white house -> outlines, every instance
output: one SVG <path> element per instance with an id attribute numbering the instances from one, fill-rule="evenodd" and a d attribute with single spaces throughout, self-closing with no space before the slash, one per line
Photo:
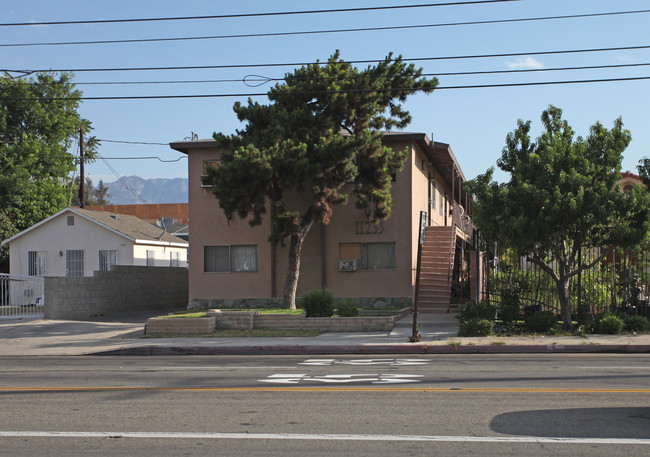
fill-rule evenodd
<path id="1" fill-rule="evenodd" d="M 36 276 L 92 276 L 95 271 L 108 271 L 114 265 L 123 265 L 172 267 L 187 267 L 187 254 L 188 242 L 134 216 L 71 207 L 62 210 L 18 234 L 2 242 L 3 246 L 8 244 L 10 256 L 10 271 L 11 275 Z"/>

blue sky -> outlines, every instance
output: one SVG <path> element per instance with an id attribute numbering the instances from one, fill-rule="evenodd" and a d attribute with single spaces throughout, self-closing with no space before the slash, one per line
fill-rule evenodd
<path id="1" fill-rule="evenodd" d="M 650 13 L 615 16 L 376 31 L 144 43 L 55 46 L 0 47 L 0 70 L 75 69 L 280 63 L 324 61 L 338 48 L 345 60 L 381 59 L 391 52 L 413 58 L 588 49 L 650 45 Z M 508 133 L 516 128 L 517 119 L 533 120 L 532 135 L 541 134 L 540 114 L 550 104 L 559 106 L 578 135 L 588 135 L 589 127 L 598 120 L 608 128 L 619 115 L 634 138 L 624 155 L 623 170 L 634 170 L 641 157 L 650 156 L 650 80 L 619 82 L 471 89 L 440 89 L 431 94 L 416 94 L 405 102 L 414 119 L 406 131 L 423 132 L 451 146 L 468 180 L 496 164 Z M 515 2 L 378 11 L 140 23 L 0 27 L 0 44 L 204 36 L 417 25 L 539 17 L 650 9 L 648 0 L 522 0 Z M 163 143 L 189 138 L 193 132 L 206 139 L 215 131 L 230 133 L 241 126 L 231 109 L 234 102 L 247 97 L 150 100 L 87 100 L 81 106 L 81 114 L 93 122 L 96 137 L 104 140 Z M 191 16 L 346 8 L 431 3 L 423 1 L 372 0 L 286 1 L 178 0 L 93 2 L 70 0 L 23 0 L 19 2 L 4 2 L 1 22 L 26 22 Z M 197 70 L 76 72 L 75 81 L 87 97 L 178 94 L 240 94 L 266 92 L 269 86 L 249 87 L 241 81 L 247 74 L 278 78 L 291 71 L 291 66 Z M 428 74 L 475 71 L 650 63 L 650 49 L 639 50 L 425 61 L 416 62 Z M 157 160 L 121 160 L 117 158 L 153 156 L 172 161 L 181 155 L 164 145 L 136 145 L 104 142 L 99 151 L 116 173 L 102 160 L 85 168 L 94 182 L 135 174 L 147 178 L 187 177 L 186 159 L 164 163 Z M 447 86 L 640 77 L 650 76 L 650 65 L 629 68 L 439 77 L 440 86 Z M 176 84 L 99 85 L 86 83 L 216 80 L 226 79 L 236 82 Z"/>

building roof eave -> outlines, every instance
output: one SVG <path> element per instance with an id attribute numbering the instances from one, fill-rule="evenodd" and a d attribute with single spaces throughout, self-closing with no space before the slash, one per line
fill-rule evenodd
<path id="1" fill-rule="evenodd" d="M 212 139 L 202 139 L 204 140 L 183 141 L 173 142 L 169 143 L 170 148 L 185 154 L 189 154 L 190 149 L 213 148 L 217 148 L 217 144 L 216 140 Z"/>

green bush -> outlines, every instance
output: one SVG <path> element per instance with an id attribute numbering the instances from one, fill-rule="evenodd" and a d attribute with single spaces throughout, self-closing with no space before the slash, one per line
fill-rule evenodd
<path id="1" fill-rule="evenodd" d="M 499 316 L 505 323 L 511 323 L 521 317 L 521 295 L 522 289 L 518 284 L 514 284 L 509 287 L 501 290 L 501 300 L 498 306 Z"/>
<path id="2" fill-rule="evenodd" d="M 488 336 L 494 334 L 494 326 L 493 322 L 487 319 L 471 319 L 473 320 L 464 321 L 460 323 L 460 327 L 458 335 L 459 337 Z"/>
<path id="3" fill-rule="evenodd" d="M 306 317 L 330 317 L 334 314 L 333 299 L 332 293 L 327 288 L 311 291 L 305 294 L 300 301 L 301 306 L 304 308 Z"/>
<path id="4" fill-rule="evenodd" d="M 645 317 L 637 315 L 638 316 L 631 316 L 624 318 L 624 329 L 631 332 L 647 332 L 650 328 L 650 322 Z"/>
<path id="5" fill-rule="evenodd" d="M 354 300 L 348 299 L 349 300 L 344 300 L 339 303 L 337 310 L 337 314 L 342 317 L 355 317 L 359 316 L 359 310 L 357 304 Z"/>
<path id="6" fill-rule="evenodd" d="M 496 307 L 485 301 L 480 301 L 479 303 L 469 302 L 459 311 L 457 318 L 461 321 L 467 321 L 475 319 L 484 319 L 492 321 L 495 319 L 496 313 Z"/>
<path id="7" fill-rule="evenodd" d="M 595 332 L 599 334 L 616 334 L 620 333 L 624 326 L 624 322 L 622 318 L 614 315 L 608 315 L 603 317 L 596 323 L 595 328 Z"/>
<path id="8" fill-rule="evenodd" d="M 557 316 L 553 312 L 547 311 L 541 311 L 533 314 L 525 319 L 525 325 L 527 329 L 533 332 L 542 333 L 547 333 L 556 325 L 557 321 Z"/>

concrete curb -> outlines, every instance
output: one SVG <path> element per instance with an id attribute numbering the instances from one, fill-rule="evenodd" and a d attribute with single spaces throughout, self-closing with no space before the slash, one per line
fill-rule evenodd
<path id="1" fill-rule="evenodd" d="M 597 344 L 563 345 L 559 344 L 539 345 L 439 345 L 429 345 L 424 342 L 414 344 L 384 344 L 320 346 L 306 345 L 214 346 L 137 346 L 93 353 L 92 355 L 241 355 L 320 355 L 343 354 L 512 354 L 535 353 L 650 353 L 650 345 L 610 344 L 601 345 Z"/>

